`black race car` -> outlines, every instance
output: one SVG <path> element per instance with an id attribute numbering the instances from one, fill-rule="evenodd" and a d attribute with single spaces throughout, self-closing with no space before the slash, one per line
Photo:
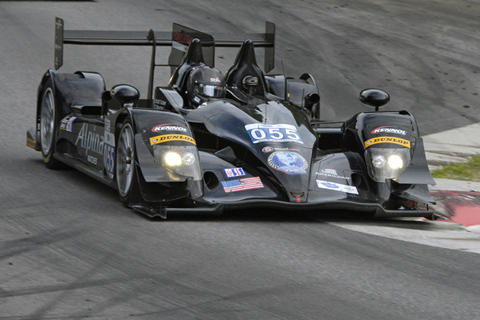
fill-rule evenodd
<path id="1" fill-rule="evenodd" d="M 375 108 L 373 112 L 361 112 L 342 122 L 331 122 L 320 119 L 320 97 L 314 78 L 306 73 L 296 80 L 281 74 L 268 75 L 257 65 L 254 48 L 265 48 L 265 72 L 270 72 L 274 66 L 275 25 L 267 21 L 265 33 L 240 35 L 234 38 L 219 34 L 210 35 L 178 24 L 173 24 L 173 32 L 129 32 L 64 30 L 64 21 L 56 17 L 55 70 L 63 65 L 63 44 L 152 46 L 152 54 L 147 99 L 141 99 L 138 89 L 128 85 L 117 85 L 107 91 L 102 75 L 92 72 L 58 73 L 52 69 L 46 72 L 39 86 L 35 126 L 27 132 L 27 145 L 41 152 L 45 165 L 53 170 L 67 164 L 118 190 L 119 197 L 125 205 L 149 216 L 166 218 L 169 213 L 220 213 L 224 210 L 267 207 L 288 210 L 308 210 L 339 209 L 389 217 L 402 216 L 430 217 L 433 213 L 427 206 L 433 202 L 427 184 L 435 184 L 427 165 L 423 142 L 413 115 L 406 111 L 382 112 L 377 109 L 389 101 L 389 95 L 380 89 L 365 89 L 360 94 L 360 101 Z M 172 73 L 168 86 L 154 88 L 153 84 L 157 46 L 172 46 L 168 64 Z M 218 47 L 241 47 L 233 64 L 224 77 L 214 68 L 214 49 Z"/>

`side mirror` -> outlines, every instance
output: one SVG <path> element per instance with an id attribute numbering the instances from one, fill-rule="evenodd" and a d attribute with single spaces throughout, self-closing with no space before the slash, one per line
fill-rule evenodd
<path id="1" fill-rule="evenodd" d="M 319 119 L 320 117 L 319 113 L 320 111 L 319 104 L 320 100 L 320 96 L 316 93 L 309 93 L 311 94 L 307 94 L 304 98 L 304 105 L 306 109 L 310 111 L 313 119 Z"/>
<path id="2" fill-rule="evenodd" d="M 359 98 L 362 103 L 370 106 L 375 107 L 375 111 L 378 111 L 380 107 L 386 104 L 390 101 L 390 97 L 388 93 L 382 90 L 378 89 L 365 89 L 360 92 L 360 94 Z"/>
<path id="3" fill-rule="evenodd" d="M 310 93 L 304 97 L 305 107 L 311 111 L 311 109 L 313 106 L 315 104 L 320 102 L 320 97 L 318 94 L 314 93 Z"/>
<path id="4" fill-rule="evenodd" d="M 122 106 L 129 103 L 133 103 L 137 101 L 139 99 L 140 95 L 139 91 L 134 87 L 133 86 L 121 84 L 122 85 L 117 85 L 112 88 L 110 92 L 111 97 L 116 99 L 120 101 L 122 105 Z"/>

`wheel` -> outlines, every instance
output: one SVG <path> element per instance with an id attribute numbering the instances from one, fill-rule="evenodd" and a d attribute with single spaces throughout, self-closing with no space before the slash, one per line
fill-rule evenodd
<path id="1" fill-rule="evenodd" d="M 120 131 L 117 145 L 116 160 L 116 180 L 119 197 L 124 205 L 128 206 L 130 200 L 133 192 L 137 184 L 135 168 L 135 152 L 134 133 L 131 119 L 128 117 L 124 122 Z"/>
<path id="2" fill-rule="evenodd" d="M 61 167 L 61 163 L 53 157 L 55 150 L 56 116 L 57 118 L 55 100 L 52 84 L 48 82 L 42 94 L 40 117 L 40 138 L 42 158 L 47 168 L 52 169 L 57 169 Z"/>

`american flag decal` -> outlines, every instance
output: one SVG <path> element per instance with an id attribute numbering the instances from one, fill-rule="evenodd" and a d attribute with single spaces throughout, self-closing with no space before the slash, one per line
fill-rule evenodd
<path id="1" fill-rule="evenodd" d="M 264 186 L 259 177 L 252 177 L 248 178 L 238 179 L 227 181 L 223 181 L 221 182 L 225 192 L 228 193 L 247 190 L 255 189 L 264 188 Z"/>
<path id="2" fill-rule="evenodd" d="M 245 174 L 243 168 L 230 168 L 228 169 L 224 169 L 226 176 L 230 178 L 233 177 L 240 176 L 244 176 Z"/>

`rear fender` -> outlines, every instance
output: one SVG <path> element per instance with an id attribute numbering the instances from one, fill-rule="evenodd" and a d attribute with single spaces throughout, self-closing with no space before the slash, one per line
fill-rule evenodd
<path id="1" fill-rule="evenodd" d="M 59 120 L 71 113 L 71 109 L 72 105 L 83 105 L 97 107 L 101 107 L 101 97 L 102 93 L 105 89 L 105 83 L 103 78 L 100 74 L 92 72 L 86 72 L 78 71 L 74 73 L 62 73 L 58 74 L 54 71 L 50 69 L 43 76 L 38 88 L 37 99 L 37 124 L 39 121 L 42 95 L 43 91 L 47 85 L 52 84 L 57 110 L 60 114 Z"/>
<path id="2" fill-rule="evenodd" d="M 312 118 L 316 119 L 320 119 L 320 97 L 317 85 L 312 75 L 305 73 L 298 79 L 287 77 L 283 75 L 267 75 L 265 78 L 267 82 L 270 93 L 271 93 L 295 105 L 300 108 L 305 108 L 311 112 Z"/>

